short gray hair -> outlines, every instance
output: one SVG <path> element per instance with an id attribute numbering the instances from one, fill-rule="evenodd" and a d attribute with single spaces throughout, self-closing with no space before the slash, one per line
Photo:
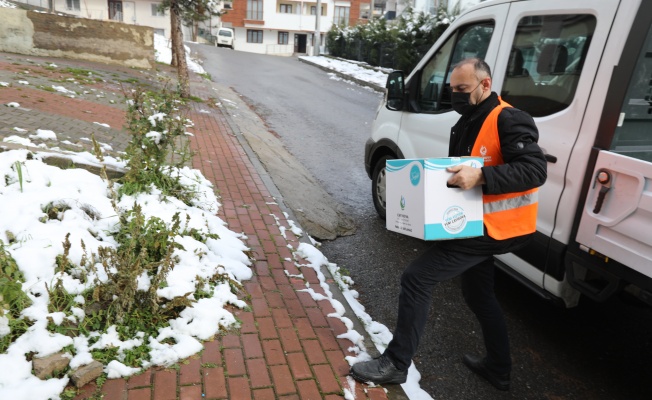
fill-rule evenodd
<path id="1" fill-rule="evenodd" d="M 472 58 L 467 58 L 462 60 L 455 64 L 453 69 L 460 67 L 467 64 L 472 64 L 474 68 L 476 75 L 480 75 L 484 74 L 491 78 L 491 70 L 488 64 L 484 60 L 479 58 L 474 57 Z"/>

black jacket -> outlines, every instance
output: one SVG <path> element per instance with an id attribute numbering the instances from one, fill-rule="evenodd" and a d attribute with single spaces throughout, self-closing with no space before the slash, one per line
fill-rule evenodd
<path id="1" fill-rule="evenodd" d="M 547 163 L 541 150 L 537 143 L 539 135 L 535 124 L 531 116 L 525 112 L 514 108 L 504 108 L 498 116 L 498 128 L 504 165 L 482 167 L 486 183 L 482 188 L 484 194 L 499 194 L 524 191 L 541 186 L 547 178 Z M 462 115 L 451 131 L 449 146 L 449 157 L 469 156 L 484 121 L 488 115 L 499 103 L 497 94 L 493 91 L 490 96 L 477 106 L 471 113 Z M 514 251 L 526 244 L 531 235 L 503 240 L 496 240 L 488 236 L 485 229 L 485 235 L 481 237 L 440 242 L 442 246 L 449 247 L 461 252 L 477 254 L 500 254 Z"/>

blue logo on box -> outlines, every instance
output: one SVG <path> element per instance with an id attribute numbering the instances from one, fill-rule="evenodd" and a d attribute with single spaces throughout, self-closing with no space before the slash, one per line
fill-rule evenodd
<path id="1" fill-rule="evenodd" d="M 452 234 L 456 234 L 461 232 L 465 227 L 467 223 L 467 218 L 463 208 L 455 205 L 446 209 L 443 216 L 443 227 L 448 233 Z"/>
<path id="2" fill-rule="evenodd" d="M 413 186 L 417 186 L 419 184 L 420 178 L 420 170 L 417 164 L 414 164 L 411 169 L 410 174 L 410 180 L 413 185 Z"/>

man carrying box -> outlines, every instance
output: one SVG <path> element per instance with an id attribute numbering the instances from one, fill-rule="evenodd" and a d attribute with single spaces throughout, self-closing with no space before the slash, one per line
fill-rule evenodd
<path id="1" fill-rule="evenodd" d="M 484 158 L 484 168 L 475 168 L 463 165 L 447 168 L 454 174 L 447 183 L 465 190 L 481 185 L 483 194 L 484 226 L 485 236 L 434 242 L 432 246 L 408 266 L 402 275 L 397 323 L 392 340 L 385 351 L 379 358 L 353 365 L 349 374 L 359 381 L 377 383 L 405 383 L 411 360 L 417 349 L 426 321 L 435 284 L 461 275 L 463 296 L 480 323 L 486 350 L 484 358 L 466 354 L 462 361 L 469 369 L 486 379 L 499 390 L 508 390 L 510 385 L 511 360 L 506 323 L 494 292 L 494 270 L 493 255 L 512 252 L 524 246 L 536 230 L 537 188 L 545 182 L 547 175 L 546 161 L 538 143 L 538 131 L 532 118 L 526 113 L 512 107 L 491 91 L 491 69 L 483 60 L 473 58 L 460 61 L 453 69 L 450 77 L 452 106 L 461 116 L 451 131 L 448 157 L 476 156 Z"/>

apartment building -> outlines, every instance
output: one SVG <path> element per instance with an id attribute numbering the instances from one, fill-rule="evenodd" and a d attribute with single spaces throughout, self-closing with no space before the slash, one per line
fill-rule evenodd
<path id="1" fill-rule="evenodd" d="M 263 0 L 233 0 L 232 9 L 221 17 L 222 25 L 234 29 L 235 33 L 234 49 L 244 51 L 257 53 L 289 56 L 295 54 L 313 54 L 314 36 L 316 27 L 317 9 L 317 1 Z M 366 22 L 370 16 L 372 0 L 325 0 L 321 2 L 320 19 L 320 33 L 321 53 L 324 49 L 324 41 L 325 33 L 329 31 L 333 24 L 346 25 L 353 25 Z"/>
<path id="2" fill-rule="evenodd" d="M 155 32 L 169 38 L 170 34 L 170 20 L 169 11 L 159 11 L 160 2 L 148 0 L 133 0 L 129 1 L 113 0 L 14 0 L 14 1 L 49 10 L 52 8 L 54 12 L 85 18 L 100 20 L 109 20 L 138 25 L 149 26 L 153 28 Z M 215 16 L 200 24 L 199 30 L 208 36 L 216 33 L 220 23 L 220 18 Z M 183 26 L 184 40 L 192 40 L 192 33 L 190 28 Z M 219 7 L 229 9 L 231 0 L 222 0 Z"/>

